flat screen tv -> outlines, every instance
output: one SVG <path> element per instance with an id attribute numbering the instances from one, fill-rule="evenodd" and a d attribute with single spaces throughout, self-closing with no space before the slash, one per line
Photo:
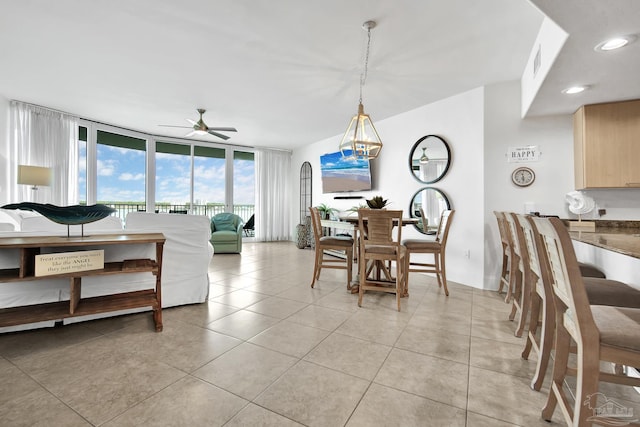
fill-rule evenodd
<path id="1" fill-rule="evenodd" d="M 365 159 L 356 159 L 344 157 L 341 152 L 336 152 L 325 154 L 320 156 L 320 164 L 323 193 L 363 191 L 371 190 L 371 178 L 369 161 Z M 349 156 L 350 152 L 346 151 L 344 155 Z"/>

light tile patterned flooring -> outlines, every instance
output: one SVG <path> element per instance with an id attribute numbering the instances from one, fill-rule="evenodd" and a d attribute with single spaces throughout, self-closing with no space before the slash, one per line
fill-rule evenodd
<path id="1" fill-rule="evenodd" d="M 164 332 L 153 332 L 151 316 L 146 313 L 0 336 L 0 426 L 300 426 L 537 426 L 564 425 L 558 410 L 551 425 L 539 419 L 548 388 L 539 393 L 528 388 L 535 361 L 520 359 L 524 339 L 513 337 L 514 324 L 507 320 L 509 308 L 495 292 L 481 291 L 450 282 L 451 296 L 445 297 L 430 276 L 411 275 L 410 296 L 402 301 L 402 312 L 396 312 L 394 295 L 366 293 L 361 309 L 357 307 L 357 296 L 345 291 L 345 271 L 325 269 L 315 289 L 310 288 L 314 252 L 283 243 L 245 243 L 242 255 L 215 255 L 210 268 L 210 295 L 207 303 L 163 310 Z"/>

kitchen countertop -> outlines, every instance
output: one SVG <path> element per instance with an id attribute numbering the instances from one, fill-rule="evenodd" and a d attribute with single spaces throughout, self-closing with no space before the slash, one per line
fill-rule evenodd
<path id="1" fill-rule="evenodd" d="M 572 239 L 578 241 L 612 251 L 640 259 L 640 221 L 596 221 L 596 232 L 574 231 L 569 233 Z"/>

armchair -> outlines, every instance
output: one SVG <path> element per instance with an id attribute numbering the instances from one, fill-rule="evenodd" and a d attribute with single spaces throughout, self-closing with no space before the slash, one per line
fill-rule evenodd
<path id="1" fill-rule="evenodd" d="M 232 213 L 225 212 L 215 215 L 211 220 L 211 236 L 210 241 L 214 248 L 214 253 L 241 253 L 242 247 L 242 242 L 243 222 L 241 217 Z"/>

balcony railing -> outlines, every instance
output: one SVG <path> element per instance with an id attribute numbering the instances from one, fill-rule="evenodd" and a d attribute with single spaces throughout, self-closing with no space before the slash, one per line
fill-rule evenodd
<path id="1" fill-rule="evenodd" d="M 187 204 L 156 204 L 155 209 L 155 213 L 170 213 L 204 215 L 210 218 L 219 213 L 225 212 L 225 208 L 224 204 L 191 205 Z M 146 204 L 131 202 L 127 203 L 117 202 L 99 202 L 102 204 L 116 209 L 115 215 L 124 221 L 125 217 L 129 212 L 146 211 Z M 254 205 L 234 205 L 233 213 L 239 215 L 243 220 L 245 224 L 254 213 Z"/>

